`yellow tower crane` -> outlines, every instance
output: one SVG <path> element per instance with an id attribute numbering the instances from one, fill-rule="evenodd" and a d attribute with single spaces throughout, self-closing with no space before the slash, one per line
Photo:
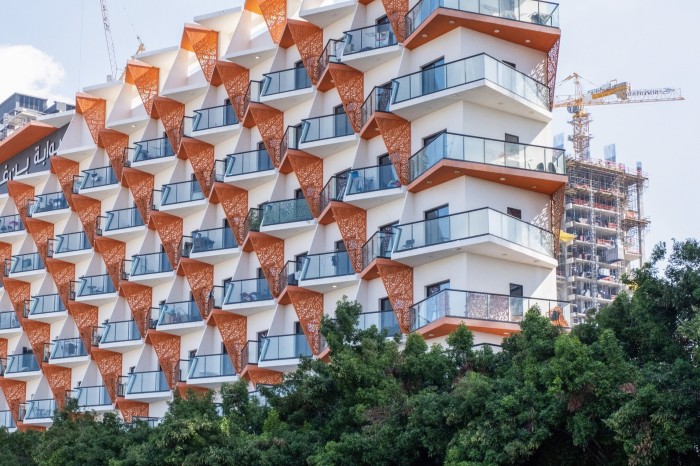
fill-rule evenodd
<path id="1" fill-rule="evenodd" d="M 581 82 L 582 78 L 578 73 L 573 73 L 562 81 L 559 85 L 572 80 L 574 84 L 574 95 L 564 95 L 556 96 L 553 107 L 558 108 L 566 107 L 572 118 L 568 123 L 572 125 L 573 132 L 568 138 L 573 144 L 575 158 L 590 158 L 590 141 L 592 137 L 590 133 L 590 124 L 592 120 L 585 107 L 592 106 L 671 101 L 684 100 L 679 89 L 668 88 L 650 89 L 637 89 L 633 90 L 628 82 L 620 83 L 614 80 L 589 91 L 584 91 Z"/>

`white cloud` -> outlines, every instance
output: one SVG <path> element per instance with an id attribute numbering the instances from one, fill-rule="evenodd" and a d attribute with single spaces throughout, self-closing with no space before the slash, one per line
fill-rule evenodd
<path id="1" fill-rule="evenodd" d="M 49 99 L 51 101 L 57 100 L 70 102 L 74 98 L 56 95 L 56 88 L 59 87 L 65 76 L 65 70 L 62 64 L 46 53 L 30 45 L 0 45 L 0 69 L 4 70 L 0 83 L 0 102 L 15 92 L 18 92 Z"/>

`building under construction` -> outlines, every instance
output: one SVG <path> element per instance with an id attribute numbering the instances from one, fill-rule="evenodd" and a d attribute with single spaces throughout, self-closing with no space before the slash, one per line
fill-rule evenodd
<path id="1" fill-rule="evenodd" d="M 644 259 L 644 234 L 650 222 L 643 214 L 643 192 L 648 184 L 648 178 L 639 164 L 634 170 L 616 162 L 613 154 L 605 160 L 595 160 L 579 157 L 572 157 L 567 160 L 567 171 L 569 178 L 566 195 L 563 230 L 570 235 L 562 235 L 558 273 L 559 299 L 572 302 L 572 323 L 577 324 L 584 320 L 586 311 L 610 303 L 619 292 L 626 288 L 621 282 L 621 277 Z"/>
<path id="2" fill-rule="evenodd" d="M 74 109 L 74 105 L 61 102 L 55 102 L 49 106 L 47 99 L 41 98 L 19 93 L 15 93 L 0 103 L 0 141 L 5 139 L 29 122 L 35 120 L 40 116 Z"/>

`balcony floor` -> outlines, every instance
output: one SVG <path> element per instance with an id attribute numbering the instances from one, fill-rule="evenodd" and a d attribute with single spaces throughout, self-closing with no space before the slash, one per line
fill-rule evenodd
<path id="1" fill-rule="evenodd" d="M 119 192 L 121 186 L 117 183 L 112 184 L 90 188 L 83 188 L 79 189 L 79 194 L 88 197 L 98 200 L 103 200 L 114 195 Z"/>
<path id="2" fill-rule="evenodd" d="M 202 320 L 198 321 L 178 323 L 174 324 L 165 324 L 157 325 L 156 330 L 159 332 L 182 336 L 187 334 L 194 333 L 200 331 L 204 328 L 205 324 L 206 323 Z"/>
<path id="3" fill-rule="evenodd" d="M 75 161 L 80 162 L 89 158 L 94 155 L 97 150 L 96 144 L 92 143 L 86 145 L 63 149 L 58 151 L 56 155 Z"/>
<path id="4" fill-rule="evenodd" d="M 189 258 L 191 259 L 210 264 L 217 264 L 231 259 L 239 255 L 240 255 L 241 249 L 237 247 L 233 248 L 210 250 L 196 253 L 190 252 Z"/>
<path id="5" fill-rule="evenodd" d="M 103 230 L 101 237 L 110 238 L 121 241 L 127 241 L 133 238 L 143 235 L 148 231 L 146 225 L 141 225 L 132 227 L 116 229 L 112 230 Z"/>
<path id="6" fill-rule="evenodd" d="M 88 248 L 75 251 L 71 251 L 58 253 L 59 252 L 54 252 L 53 257 L 54 259 L 72 263 L 77 263 L 83 260 L 91 257 L 94 253 L 92 249 Z"/>
<path id="7" fill-rule="evenodd" d="M 398 58 L 402 55 L 403 49 L 401 45 L 397 44 L 353 53 L 349 55 L 343 55 L 341 59 L 342 63 L 360 71 L 365 73 L 391 60 Z"/>
<path id="8" fill-rule="evenodd" d="M 138 161 L 132 161 L 130 167 L 145 172 L 152 174 L 157 174 L 170 169 L 176 165 L 178 158 L 174 156 L 161 157 L 148 160 Z"/>
<path id="9" fill-rule="evenodd" d="M 349 135 L 343 136 L 326 138 L 321 140 L 299 143 L 299 150 L 316 156 L 322 158 L 331 156 L 342 150 L 352 147 L 357 144 L 359 137 L 354 133 Z"/>
<path id="10" fill-rule="evenodd" d="M 118 293 L 116 292 L 99 294 L 84 296 L 76 296 L 75 302 L 87 303 L 95 305 L 100 305 L 112 301 L 112 302 L 118 297 Z"/>
<path id="11" fill-rule="evenodd" d="M 261 185 L 274 180 L 277 176 L 277 172 L 273 167 L 269 170 L 232 176 L 224 176 L 224 183 L 232 185 L 246 190 L 250 190 Z"/>
<path id="12" fill-rule="evenodd" d="M 299 280 L 299 287 L 310 290 L 322 293 L 326 293 L 334 290 L 356 285 L 359 281 L 359 277 L 354 273 L 351 274 L 313 279 Z"/>
<path id="13" fill-rule="evenodd" d="M 464 324 L 471 330 L 475 332 L 481 332 L 493 334 L 505 337 L 509 335 L 520 331 L 520 327 L 518 323 L 501 321 L 476 319 L 453 317 L 442 317 L 414 331 L 428 339 L 432 338 L 436 338 L 448 335 L 455 331 L 460 324 Z"/>
<path id="14" fill-rule="evenodd" d="M 405 193 L 404 189 L 401 186 L 396 188 L 392 188 L 372 191 L 363 193 L 351 194 L 344 196 L 343 202 L 354 205 L 358 207 L 366 210 L 404 197 Z"/>
<path id="15" fill-rule="evenodd" d="M 67 317 L 67 313 L 66 309 L 61 311 L 53 312 L 48 312 L 37 314 L 29 314 L 28 319 L 34 321 L 50 323 L 56 322 L 64 319 Z"/>
<path id="16" fill-rule="evenodd" d="M 67 367 L 72 368 L 89 363 L 91 359 L 89 354 L 84 356 L 82 356 L 59 358 L 50 358 L 48 364 L 55 366 Z"/>
<path id="17" fill-rule="evenodd" d="M 286 239 L 312 229 L 316 227 L 316 222 L 313 220 L 307 220 L 271 225 L 265 226 L 261 225 L 260 232 L 268 235 L 283 239 Z"/>
<path id="18" fill-rule="evenodd" d="M 248 317 L 258 313 L 268 311 L 276 308 L 277 302 L 273 298 L 257 301 L 232 304 L 222 304 L 222 311 L 229 312 L 231 313 Z"/>
<path id="19" fill-rule="evenodd" d="M 142 348 L 144 343 L 143 338 L 138 340 L 129 340 L 116 342 L 106 343 L 99 343 L 99 349 L 101 349 L 123 353 L 130 351 L 137 348 Z"/>
<path id="20" fill-rule="evenodd" d="M 174 203 L 173 204 L 163 205 L 159 206 L 158 211 L 161 212 L 170 214 L 181 217 L 186 217 L 194 213 L 207 208 L 208 204 L 208 199 L 206 198 L 191 201 Z"/>
<path id="21" fill-rule="evenodd" d="M 129 283 L 135 283 L 147 285 L 152 287 L 153 286 L 167 282 L 173 280 L 175 277 L 175 271 L 166 271 L 168 272 L 150 273 L 143 274 L 137 275 L 130 275 L 128 279 Z"/>
<path id="22" fill-rule="evenodd" d="M 192 137 L 210 144 L 214 145 L 232 137 L 241 131 L 242 125 L 239 123 L 236 124 L 228 125 L 207 129 L 192 131 Z"/>
<path id="23" fill-rule="evenodd" d="M 26 238 L 27 234 L 27 230 L 19 230 L 17 231 L 12 231 L 0 233 L 0 241 L 3 242 L 12 244 L 16 243 L 21 242 Z"/>
<path id="24" fill-rule="evenodd" d="M 261 96 L 260 103 L 272 107 L 281 111 L 287 111 L 287 110 L 313 98 L 315 93 L 314 86 L 309 86 L 311 87 L 301 89 L 278 93 L 266 96 Z"/>

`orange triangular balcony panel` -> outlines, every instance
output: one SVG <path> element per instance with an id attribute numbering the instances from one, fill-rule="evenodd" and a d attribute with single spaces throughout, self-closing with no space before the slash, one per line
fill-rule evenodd
<path id="1" fill-rule="evenodd" d="M 331 208 L 345 245 L 354 270 L 358 273 L 362 272 L 363 267 L 362 260 L 362 247 L 366 241 L 367 219 L 366 211 L 358 207 L 342 203 L 334 203 Z"/>
<path id="2" fill-rule="evenodd" d="M 4 395 L 10 411 L 15 422 L 19 422 L 18 416 L 19 414 L 19 405 L 24 402 L 27 396 L 26 391 L 26 382 L 0 378 L 0 387 Z"/>
<path id="3" fill-rule="evenodd" d="M 85 196 L 76 194 L 72 196 L 73 203 L 73 207 L 80 219 L 86 236 L 90 244 L 94 247 L 95 243 L 94 240 L 97 217 L 100 216 L 101 210 L 101 201 Z"/>
<path id="4" fill-rule="evenodd" d="M 553 108 L 558 64 L 558 60 L 560 44 L 560 39 L 559 38 L 548 52 L 547 61 L 547 83 L 549 90 L 550 111 Z"/>
<path id="5" fill-rule="evenodd" d="M 109 160 L 118 180 L 121 180 L 124 157 L 124 152 L 129 144 L 129 136 L 123 133 L 110 129 L 104 129 L 100 131 L 98 141 L 98 146 L 104 148 Z"/>
<path id="6" fill-rule="evenodd" d="M 214 192 L 220 203 L 238 244 L 243 245 L 245 239 L 244 234 L 245 219 L 248 213 L 248 191 L 227 184 L 219 183 L 215 183 L 214 188 Z"/>
<path id="7" fill-rule="evenodd" d="M 291 301 L 308 342 L 314 355 L 319 355 L 321 346 L 320 339 L 320 326 L 323 313 L 323 294 L 312 291 L 300 289 L 289 289 L 288 293 Z"/>
<path id="8" fill-rule="evenodd" d="M 6 259 L 10 259 L 12 254 L 12 245 L 8 243 L 0 242 L 0 265 L 4 265 Z M 0 272 L 0 276 L 2 275 Z"/>
<path id="9" fill-rule="evenodd" d="M 183 234 L 183 218 L 160 212 L 153 212 L 150 219 L 153 223 L 154 227 L 158 234 L 166 254 L 172 266 L 173 270 L 177 270 L 177 266 L 180 256 L 180 244 Z"/>
<path id="10" fill-rule="evenodd" d="M 66 399 L 66 392 L 72 389 L 71 379 L 72 369 L 67 367 L 43 364 L 42 369 L 43 374 L 46 378 L 55 400 L 59 409 L 62 409 Z"/>
<path id="11" fill-rule="evenodd" d="M 361 109 L 364 102 L 364 74 L 346 65 L 331 63 L 328 67 L 338 92 L 349 120 L 355 132 L 359 133 L 362 128 Z"/>
<path id="12" fill-rule="evenodd" d="M 154 98 L 158 95 L 159 85 L 159 69 L 141 61 L 137 60 L 130 60 L 127 64 L 125 75 L 125 82 L 136 86 L 138 92 L 142 100 L 145 109 L 149 116 L 153 118 L 158 118 L 158 113 L 154 106 Z"/>
<path id="13" fill-rule="evenodd" d="M 42 363 L 44 347 L 44 343 L 50 342 L 50 324 L 45 323 L 32 320 L 24 319 L 21 324 L 24 331 L 27 336 L 38 363 L 41 365 Z"/>
<path id="14" fill-rule="evenodd" d="M 409 0 L 382 0 L 387 16 L 398 42 L 402 42 L 406 37 L 406 15 L 409 10 Z"/>
<path id="15" fill-rule="evenodd" d="M 316 217 L 320 217 L 320 205 L 321 193 L 323 189 L 323 159 L 298 151 L 288 152 L 288 157 L 302 189 L 312 214 Z"/>
<path id="16" fill-rule="evenodd" d="M 210 264 L 188 259 L 182 259 L 179 265 L 183 272 L 190 286 L 190 290 L 202 316 L 203 320 L 207 318 L 210 311 L 209 306 L 210 305 L 209 294 L 213 288 L 214 282 L 214 266 Z"/>
<path id="17" fill-rule="evenodd" d="M 189 159 L 196 178 L 203 192 L 209 197 L 214 180 L 213 173 L 215 158 L 214 145 L 191 138 L 183 138 L 182 143 L 182 151 L 185 157 Z"/>
<path id="18" fill-rule="evenodd" d="M 237 373 L 242 371 L 240 356 L 241 352 L 247 341 L 247 317 L 221 311 L 215 311 L 212 315 L 215 323 L 221 334 L 223 342 L 228 353 L 231 357 Z"/>
<path id="19" fill-rule="evenodd" d="M 277 385 L 283 382 L 283 373 L 270 370 L 258 368 L 253 366 L 248 368 L 245 372 L 245 376 L 250 380 L 254 387 L 261 385 Z"/>
<path id="20" fill-rule="evenodd" d="M 88 353 L 91 353 L 92 347 L 92 334 L 93 328 L 98 326 L 98 307 L 81 303 L 70 303 L 69 306 L 70 313 L 74 320 L 76 327 L 78 328 L 79 334 Z"/>
<path id="21" fill-rule="evenodd" d="M 284 113 L 276 109 L 260 104 L 251 103 L 249 107 L 256 125 L 259 130 L 264 143 L 270 157 L 275 167 L 279 167 L 281 160 L 281 141 L 284 134 Z"/>
<path id="22" fill-rule="evenodd" d="M 124 178 L 131 192 L 135 204 L 138 209 L 145 224 L 148 224 L 149 219 L 152 207 L 152 200 L 154 185 L 154 175 L 130 168 L 124 168 L 123 173 Z"/>
<path id="23" fill-rule="evenodd" d="M 170 143 L 175 152 L 178 153 L 180 149 L 180 145 L 182 138 L 183 119 L 185 115 L 185 108 L 184 104 L 168 98 L 155 96 L 154 101 L 154 105 L 160 118 Z"/>
<path id="24" fill-rule="evenodd" d="M 13 199 L 18 212 L 21 217 L 23 222 L 25 222 L 27 217 L 27 211 L 29 202 L 34 198 L 34 186 L 28 185 L 10 179 L 7 183 L 9 196 Z"/>
<path id="25" fill-rule="evenodd" d="M 47 269 L 51 275 L 56 286 L 60 297 L 65 306 L 67 306 L 69 302 L 70 290 L 70 282 L 75 279 L 75 264 L 50 258 L 47 258 L 45 263 Z"/>
<path id="26" fill-rule="evenodd" d="M 69 205 L 72 207 L 73 184 L 74 177 L 79 174 L 79 163 L 72 160 L 57 156 L 50 157 L 51 171 L 57 175 L 59 183 Z"/>
<path id="27" fill-rule="evenodd" d="M 265 277 L 272 292 L 277 297 L 281 291 L 279 288 L 279 275 L 284 265 L 284 240 L 267 235 L 250 232 L 250 239 Z"/>
<path id="28" fill-rule="evenodd" d="M 217 86 L 221 83 L 212 82 L 218 57 L 218 32 L 216 31 L 204 28 L 198 25 L 191 24 L 187 24 L 184 28 L 181 44 L 182 48 L 195 53 L 207 81 Z"/>
<path id="29" fill-rule="evenodd" d="M 48 244 L 49 239 L 54 239 L 54 227 L 53 223 L 48 222 L 31 218 L 26 218 L 25 225 L 26 229 L 32 236 L 37 248 L 38 253 L 42 256 L 42 260 L 46 261 L 47 256 Z"/>
<path id="30" fill-rule="evenodd" d="M 313 84 L 317 84 L 320 73 L 319 66 L 319 58 L 323 51 L 324 46 L 323 41 L 323 30 L 317 26 L 311 23 L 303 21 L 287 19 L 287 27 L 298 50 L 307 72 Z"/>
<path id="31" fill-rule="evenodd" d="M 105 127 L 106 117 L 106 100 L 84 93 L 78 92 L 76 95 L 76 113 L 82 114 L 94 142 L 97 144 L 98 142 L 99 131 Z"/>
<path id="32" fill-rule="evenodd" d="M 413 270 L 411 267 L 397 263 L 388 264 L 378 263 L 377 266 L 379 275 L 385 287 L 388 297 L 403 333 L 409 333 L 410 329 L 410 308 L 413 302 Z"/>
<path id="33" fill-rule="evenodd" d="M 167 382 L 170 388 L 174 390 L 179 378 L 178 376 L 180 355 L 180 336 L 159 332 L 151 332 L 149 335 L 150 342 L 157 356 Z"/>
<path id="34" fill-rule="evenodd" d="M 4 277 L 3 280 L 3 284 L 5 291 L 9 297 L 14 310 L 19 320 L 22 321 L 24 317 L 24 310 L 25 300 L 30 299 L 31 287 L 30 283 L 14 279 Z"/>
<path id="35" fill-rule="evenodd" d="M 249 70 L 239 65 L 224 61 L 218 61 L 215 70 L 215 79 L 222 81 L 239 121 L 244 122 L 246 115 L 246 98 L 250 79 L 249 74 Z"/>
<path id="36" fill-rule="evenodd" d="M 409 162 L 411 155 L 411 122 L 392 115 L 375 115 L 375 119 L 382 137 L 389 153 L 391 161 L 395 168 L 402 184 L 407 185 L 409 182 Z"/>
<path id="37" fill-rule="evenodd" d="M 149 404 L 144 402 L 120 400 L 118 400 L 117 407 L 121 413 L 125 423 L 130 423 L 136 418 L 147 418 L 149 415 Z"/>
<path id="38" fill-rule="evenodd" d="M 0 358 L 5 359 L 7 358 L 8 352 L 8 340 L 6 339 L 0 339 Z"/>
<path id="39" fill-rule="evenodd" d="M 109 351 L 96 348 L 92 352 L 92 358 L 94 359 L 100 373 L 104 384 L 112 401 L 117 400 L 117 387 L 118 379 L 122 372 L 122 353 Z"/>
<path id="40" fill-rule="evenodd" d="M 144 339 L 149 328 L 149 323 L 151 315 L 152 300 L 152 288 L 144 285 L 126 282 L 121 282 L 120 289 L 124 296 L 131 311 L 132 318 L 135 322 L 141 335 Z"/>
<path id="41" fill-rule="evenodd" d="M 268 27 L 273 43 L 280 44 L 284 35 L 287 22 L 287 6 L 285 0 L 257 0 L 258 7 Z"/>
<path id="42" fill-rule="evenodd" d="M 109 238 L 98 237 L 95 238 L 96 248 L 100 253 L 105 264 L 108 273 L 113 284 L 116 290 L 119 287 L 122 261 L 126 258 L 126 243 Z"/>

